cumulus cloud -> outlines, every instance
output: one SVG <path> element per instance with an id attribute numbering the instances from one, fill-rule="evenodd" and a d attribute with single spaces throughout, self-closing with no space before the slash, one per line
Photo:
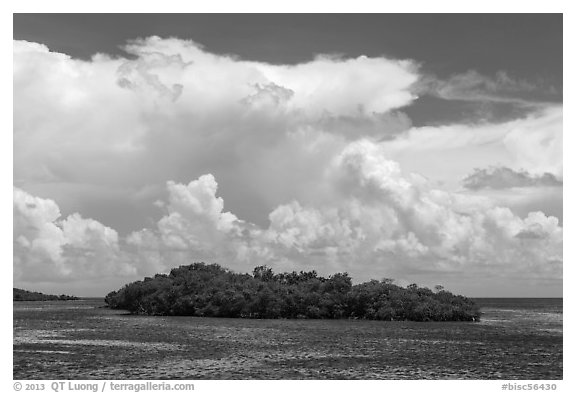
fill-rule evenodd
<path id="1" fill-rule="evenodd" d="M 15 280 L 59 282 L 110 277 L 109 290 L 123 282 L 197 260 L 216 262 L 243 272 L 265 262 L 279 270 L 315 269 L 321 272 L 349 271 L 358 281 L 390 274 L 399 278 L 432 271 L 458 275 L 488 275 L 559 278 L 561 274 L 562 230 L 556 219 L 537 212 L 520 216 L 484 197 L 439 189 L 431 179 L 442 179 L 441 173 L 457 181 L 476 167 L 483 168 L 496 162 L 518 173 L 522 167 L 535 179 L 547 173 L 562 179 L 562 108 L 553 107 L 507 123 L 413 128 L 402 108 L 413 103 L 421 74 L 415 62 L 378 57 L 340 58 L 321 56 L 298 65 L 274 65 L 210 53 L 192 41 L 153 37 L 130 42 L 125 49 L 130 58 L 113 58 L 99 53 L 87 62 L 52 52 L 43 45 L 19 41 L 14 43 L 14 178 L 19 187 L 14 190 L 14 252 Z M 99 208 L 109 210 L 121 198 L 124 205 L 150 206 L 137 226 L 121 232 L 118 227 L 129 219 L 125 216 L 91 219 L 80 216 L 88 200 L 107 202 Z M 33 190 L 44 196 L 59 195 L 55 200 L 35 197 Z"/>
<path id="2" fill-rule="evenodd" d="M 562 181 L 558 179 L 553 175 L 549 173 L 545 173 L 541 175 L 532 175 L 526 171 L 522 170 L 516 171 L 506 167 L 490 167 L 481 169 L 476 168 L 473 173 L 469 175 L 462 181 L 464 186 L 469 189 L 476 190 L 485 188 L 496 189 L 501 189 L 519 187 L 549 187 L 562 186 Z"/>
<path id="3" fill-rule="evenodd" d="M 270 225 L 265 228 L 243 221 L 224 209 L 224 202 L 217 194 L 217 183 L 212 175 L 205 175 L 187 184 L 167 183 L 168 198 L 163 207 L 166 213 L 154 228 L 133 232 L 121 243 L 115 231 L 93 220 L 85 219 L 75 214 L 61 220 L 58 206 L 52 201 L 34 197 L 16 188 L 14 195 L 16 270 L 29 278 L 61 278 L 84 277 L 105 271 L 111 274 L 152 274 L 195 259 L 215 261 L 242 271 L 249 271 L 254 264 L 267 263 L 278 268 L 316 268 L 327 273 L 344 269 L 356 276 L 362 276 L 366 270 L 398 273 L 409 271 L 479 272 L 487 265 L 496 267 L 504 274 L 562 276 L 558 261 L 562 261 L 562 232 L 557 219 L 533 212 L 523 220 L 508 209 L 495 206 L 485 199 L 436 190 L 423 178 L 417 175 L 404 175 L 396 162 L 387 159 L 379 143 L 363 140 L 350 144 L 335 157 L 327 174 L 332 190 L 331 203 L 302 205 L 296 201 L 276 207 L 269 215 Z"/>
<path id="4" fill-rule="evenodd" d="M 34 188 L 40 184 L 63 184 L 126 193 L 130 190 L 164 184 L 167 178 L 183 182 L 206 173 L 214 173 L 223 182 L 228 201 L 244 215 L 253 216 L 260 206 L 270 209 L 283 201 L 282 196 L 295 197 L 294 193 L 277 180 L 276 171 L 282 171 L 286 179 L 299 179 L 303 168 L 309 168 L 310 180 L 292 182 L 291 188 L 315 181 L 314 175 L 334 150 L 346 142 L 369 135 L 375 138 L 389 138 L 406 130 L 411 123 L 399 110 L 416 99 L 412 89 L 419 77 L 417 65 L 412 61 L 383 58 L 340 58 L 320 56 L 305 63 L 287 66 L 248 61 L 229 56 L 212 54 L 191 40 L 151 38 L 130 41 L 125 49 L 129 58 L 113 58 L 100 54 L 85 62 L 50 50 L 46 46 L 23 41 L 14 41 L 14 175 L 17 185 Z M 226 187 L 237 181 L 244 184 L 242 201 Z M 160 198 L 157 193 L 149 198 Z"/>
<path id="5" fill-rule="evenodd" d="M 116 231 L 92 219 L 85 219 L 76 213 L 62 219 L 58 205 L 54 201 L 33 196 L 18 188 L 14 188 L 14 261 L 15 281 L 62 281 L 72 279 L 85 279 L 107 277 L 118 274 L 123 275 L 134 273 L 132 268 L 121 260 L 118 235 Z"/>
<path id="6" fill-rule="evenodd" d="M 561 278 L 562 232 L 557 219 L 538 212 L 530 214 L 523 219 L 513 214 L 509 209 L 496 206 L 486 199 L 433 189 L 427 180 L 417 175 L 404 175 L 396 162 L 387 159 L 379 143 L 363 140 L 349 144 L 335 157 L 326 176 L 331 188 L 331 200 L 303 205 L 296 200 L 279 206 L 269 214 L 269 225 L 265 228 L 243 221 L 223 209 L 223 200 L 216 196 L 216 180 L 207 174 L 185 186 L 169 183 L 169 200 L 166 207 L 168 213 L 158 223 L 154 231 L 139 231 L 130 235 L 128 242 L 151 253 L 150 258 L 156 261 L 173 258 L 205 258 L 225 264 L 241 271 L 249 271 L 254 264 L 266 263 L 278 269 L 316 269 L 325 273 L 343 270 L 351 272 L 353 276 L 366 279 L 366 272 L 392 273 L 401 274 L 427 271 L 482 274 L 486 268 L 497 269 L 502 275 Z"/>
<path id="7" fill-rule="evenodd" d="M 522 220 L 508 209 L 495 206 L 485 199 L 436 190 L 423 178 L 416 175 L 404 175 L 396 162 L 387 160 L 379 144 L 365 140 L 349 144 L 334 160 L 327 176 L 334 193 L 330 203 L 301 205 L 297 200 L 278 206 L 269 215 L 270 224 L 265 228 L 239 219 L 233 214 L 224 210 L 224 202 L 217 194 L 217 183 L 212 175 L 205 175 L 187 185 L 167 182 L 168 197 L 163 206 L 165 214 L 152 229 L 143 229 L 130 234 L 121 242 L 116 232 L 91 219 L 85 219 L 76 214 L 61 220 L 58 206 L 52 201 L 31 196 L 15 188 L 14 201 L 15 227 L 14 231 L 16 281 L 25 276 L 27 281 L 84 278 L 101 274 L 119 275 L 130 278 L 157 273 L 194 260 L 217 262 L 239 271 L 250 271 L 254 265 L 266 263 L 278 269 L 316 269 L 325 274 L 346 270 L 358 279 L 369 279 L 375 273 L 400 275 L 430 271 L 482 275 L 487 266 L 505 276 L 561 278 L 562 232 L 557 219 L 537 212 Z"/>

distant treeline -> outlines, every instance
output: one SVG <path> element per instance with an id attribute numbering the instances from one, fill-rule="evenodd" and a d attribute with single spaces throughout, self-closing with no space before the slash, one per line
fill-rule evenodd
<path id="1" fill-rule="evenodd" d="M 161 274 L 128 284 L 119 290 L 108 294 L 104 300 L 113 309 L 124 309 L 136 314 L 248 318 L 323 318 L 328 319 L 351 318 L 378 320 L 449 321 L 478 321 L 480 316 L 479 308 L 471 299 L 450 293 L 438 285 L 435 291 L 412 284 L 405 288 L 395 285 L 391 279 L 374 280 L 353 286 L 348 273 L 338 273 L 326 278 L 318 276 L 315 271 L 276 274 L 266 266 L 255 267 L 252 275 L 235 273 L 215 264 L 194 263 L 194 264 L 173 269 L 169 275 Z"/>
<path id="2" fill-rule="evenodd" d="M 78 300 L 79 298 L 74 296 L 64 295 L 65 294 L 59 295 L 49 295 L 37 292 L 33 292 L 24 290 L 23 289 L 13 288 L 13 301 L 39 301 L 62 300 Z"/>

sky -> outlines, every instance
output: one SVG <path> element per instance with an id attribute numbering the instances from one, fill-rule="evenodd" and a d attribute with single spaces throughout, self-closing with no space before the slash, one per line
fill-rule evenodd
<path id="1" fill-rule="evenodd" d="M 416 14 L 406 15 L 362 14 L 318 15 L 222 14 L 14 14 L 14 111 L 14 286 L 26 289 L 100 297 L 128 282 L 197 261 L 218 263 L 237 272 L 247 272 L 264 263 L 277 271 L 316 270 L 324 276 L 347 270 L 356 283 L 390 276 L 401 284 L 440 285 L 468 296 L 561 296 L 563 252 L 562 16 L 557 14 Z"/>

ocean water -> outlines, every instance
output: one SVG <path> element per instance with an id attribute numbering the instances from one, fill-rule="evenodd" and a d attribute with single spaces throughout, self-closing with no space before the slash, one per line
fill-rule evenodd
<path id="1" fill-rule="evenodd" d="M 261 320 L 185 317 L 150 317 L 129 315 L 124 311 L 105 309 L 103 299 L 88 299 L 65 302 L 13 302 L 13 379 L 506 379 L 563 379 L 562 299 L 476 299 L 483 313 L 481 322 L 391 322 L 348 320 Z"/>

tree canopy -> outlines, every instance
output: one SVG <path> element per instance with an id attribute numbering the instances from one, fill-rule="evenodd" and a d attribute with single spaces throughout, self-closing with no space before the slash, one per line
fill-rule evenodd
<path id="1" fill-rule="evenodd" d="M 173 269 L 169 274 L 158 274 L 126 285 L 122 288 L 107 295 L 105 301 L 113 309 L 124 309 L 136 314 L 157 315 L 185 315 L 192 316 L 250 318 L 320 318 L 329 319 L 350 318 L 380 320 L 447 321 L 477 321 L 480 317 L 479 307 L 469 298 L 453 294 L 438 286 L 435 291 L 412 284 L 405 288 L 394 284 L 392 279 L 374 280 L 353 286 L 348 273 L 337 273 L 326 278 L 318 275 L 316 271 L 283 273 L 276 274 L 268 266 L 257 266 L 252 275 L 235 273 L 216 264 L 195 263 Z"/>
<path id="2" fill-rule="evenodd" d="M 49 295 L 38 292 L 33 292 L 17 288 L 13 288 L 13 301 L 38 301 L 61 300 L 78 300 L 78 297 L 66 295 L 62 294 L 63 295 Z"/>

